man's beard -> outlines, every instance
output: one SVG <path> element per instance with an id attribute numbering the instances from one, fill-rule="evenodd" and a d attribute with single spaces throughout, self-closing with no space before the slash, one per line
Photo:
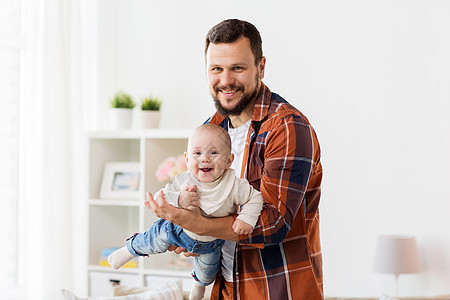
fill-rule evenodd
<path id="1" fill-rule="evenodd" d="M 217 96 L 219 94 L 219 90 L 223 89 L 227 89 L 231 90 L 238 89 L 242 90 L 241 86 L 232 85 L 228 87 L 221 86 L 214 89 L 216 96 L 212 95 L 213 97 L 215 106 L 217 111 L 223 116 L 235 116 L 240 115 L 257 96 L 260 88 L 259 81 L 259 77 L 258 73 L 255 79 L 257 84 L 254 90 L 248 92 L 244 92 L 244 93 L 234 108 L 230 109 L 223 107 L 219 100 Z"/>

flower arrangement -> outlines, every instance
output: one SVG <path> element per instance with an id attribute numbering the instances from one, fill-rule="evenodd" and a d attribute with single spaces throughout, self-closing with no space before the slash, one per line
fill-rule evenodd
<path id="1" fill-rule="evenodd" d="M 168 182 L 172 180 L 173 180 L 176 175 L 186 171 L 187 170 L 187 166 L 185 160 L 185 158 L 183 154 L 180 155 L 176 157 L 169 157 L 162 162 L 158 167 L 155 175 L 160 182 Z"/>

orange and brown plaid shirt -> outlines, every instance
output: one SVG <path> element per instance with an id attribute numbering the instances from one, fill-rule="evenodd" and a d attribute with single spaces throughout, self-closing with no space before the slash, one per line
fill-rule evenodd
<path id="1" fill-rule="evenodd" d="M 320 159 L 320 148 L 315 132 L 304 115 L 278 95 L 272 92 L 263 84 L 257 99 L 250 128 L 247 135 L 241 177 L 247 178 L 251 185 L 262 193 L 264 206 L 258 221 L 251 235 L 242 235 L 235 251 L 233 299 L 323 299 L 322 259 L 319 232 L 319 204 L 321 188 L 322 170 Z M 228 119 L 217 113 L 207 121 L 228 128 Z M 221 277 L 219 275 L 210 299 L 219 299 Z"/>

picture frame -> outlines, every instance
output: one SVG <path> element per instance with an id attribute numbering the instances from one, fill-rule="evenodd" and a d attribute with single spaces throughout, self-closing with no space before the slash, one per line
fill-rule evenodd
<path id="1" fill-rule="evenodd" d="M 138 200 L 140 193 L 140 164 L 136 162 L 110 162 L 105 164 L 100 193 L 100 199 L 123 199 Z"/>

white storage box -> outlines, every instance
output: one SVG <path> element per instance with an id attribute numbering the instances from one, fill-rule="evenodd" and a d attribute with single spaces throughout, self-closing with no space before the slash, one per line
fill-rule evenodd
<path id="1" fill-rule="evenodd" d="M 173 282 L 179 280 L 183 281 L 182 282 L 183 291 L 190 291 L 193 283 L 193 279 L 189 277 L 178 277 L 166 276 L 147 275 L 145 278 L 146 286 L 152 288 L 156 288 L 162 286 L 166 283 L 169 282 Z"/>
<path id="2" fill-rule="evenodd" d="M 111 273 L 105 272 L 90 272 L 89 277 L 89 283 L 90 296 L 112 296 L 113 284 L 118 284 L 132 286 L 143 286 L 139 279 L 139 275 L 135 274 L 128 274 L 112 272 Z"/>

